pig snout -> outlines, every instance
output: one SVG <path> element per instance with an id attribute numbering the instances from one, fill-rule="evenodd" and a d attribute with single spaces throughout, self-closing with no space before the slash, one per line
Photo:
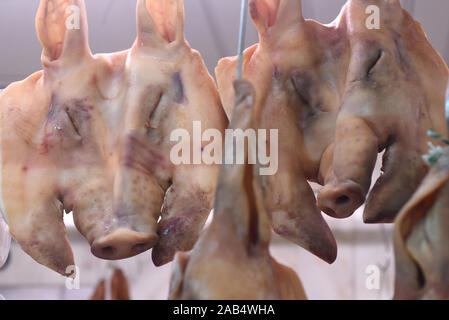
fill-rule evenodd
<path id="1" fill-rule="evenodd" d="M 91 246 L 91 252 L 99 258 L 109 260 L 125 259 L 139 254 L 146 251 L 154 246 L 157 241 L 157 236 L 153 233 L 142 233 L 124 228 L 120 228 L 113 231 L 113 232 L 94 241 Z"/>
<path id="2" fill-rule="evenodd" d="M 318 205 L 321 209 L 324 212 L 328 215 L 335 218 L 347 218 L 359 207 L 364 203 L 365 197 L 365 193 L 359 183 L 351 181 L 346 181 L 341 183 L 332 183 L 323 188 L 318 197 Z"/>
<path id="3" fill-rule="evenodd" d="M 94 255 L 103 259 L 112 260 L 128 258 L 141 253 L 153 247 L 159 239 L 156 232 L 158 219 L 164 196 L 164 191 L 151 176 L 141 174 L 132 169 L 125 168 L 120 170 L 113 179 L 100 179 L 83 187 L 79 195 L 79 200 L 74 207 L 74 215 L 75 223 L 79 231 L 84 235 L 91 245 L 91 250 Z"/>
<path id="4" fill-rule="evenodd" d="M 350 216 L 359 207 L 363 204 L 371 182 L 371 174 L 374 168 L 376 162 L 378 151 L 378 140 L 376 135 L 363 119 L 352 117 L 342 120 L 337 127 L 332 168 L 333 172 L 326 177 L 325 185 L 318 196 L 318 205 L 321 210 L 332 217 L 339 218 L 345 218 Z"/>

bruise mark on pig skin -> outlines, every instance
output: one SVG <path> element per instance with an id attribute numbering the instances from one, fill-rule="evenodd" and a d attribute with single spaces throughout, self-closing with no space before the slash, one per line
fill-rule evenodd
<path id="1" fill-rule="evenodd" d="M 184 94 L 184 87 L 180 72 L 176 72 L 173 77 L 172 80 L 172 82 L 174 90 L 174 101 L 177 103 L 182 103 L 186 98 Z"/>
<path id="2" fill-rule="evenodd" d="M 74 98 L 70 100 L 67 104 L 69 107 L 69 109 L 74 109 L 74 111 L 79 111 L 83 113 L 87 114 L 85 121 L 86 120 L 90 120 L 91 118 L 90 113 L 94 108 L 92 104 L 90 104 L 87 98 L 77 99 L 79 98 Z"/>
<path id="3" fill-rule="evenodd" d="M 187 199 L 195 199 L 194 202 L 184 208 L 179 216 L 169 218 L 160 222 L 158 228 L 158 234 L 162 237 L 172 236 L 179 237 L 191 231 L 189 226 L 199 224 L 204 213 L 209 207 L 209 200 L 206 192 L 201 190 L 199 191 L 195 191 L 189 192 Z M 167 214 L 174 209 L 177 210 L 173 206 L 181 200 L 176 194 L 176 198 L 171 200 L 167 207 L 165 202 L 162 211 L 163 216 Z"/>
<path id="4" fill-rule="evenodd" d="M 40 145 L 40 152 L 38 152 L 42 155 L 48 154 L 50 151 L 51 148 L 52 150 L 53 145 L 50 141 L 50 140 L 53 136 L 53 133 L 48 133 L 47 131 L 44 136 L 41 144 Z"/>
<path id="5" fill-rule="evenodd" d="M 199 223 L 198 218 L 194 211 L 190 210 L 188 212 L 184 212 L 181 216 L 171 218 L 160 223 L 158 227 L 158 234 L 160 238 L 165 240 L 158 242 L 159 250 L 162 254 L 158 254 L 164 258 L 159 260 L 166 260 L 168 256 L 171 258 L 176 251 L 186 251 L 191 250 L 196 239 L 196 236 L 191 227 Z"/>
<path id="6" fill-rule="evenodd" d="M 123 163 L 126 167 L 131 168 L 140 172 L 147 175 L 150 175 L 156 171 L 163 170 L 167 170 L 169 167 L 169 165 L 164 157 L 150 146 L 147 145 L 141 141 L 136 137 L 131 134 L 125 143 L 123 158 Z"/>
<path id="7" fill-rule="evenodd" d="M 161 225 L 159 227 L 160 231 L 161 231 L 159 235 L 162 237 L 165 237 L 169 235 L 170 233 L 175 232 L 180 230 L 182 226 L 181 223 L 182 222 L 180 217 L 176 217 L 169 220 L 167 220 L 161 223 Z"/>

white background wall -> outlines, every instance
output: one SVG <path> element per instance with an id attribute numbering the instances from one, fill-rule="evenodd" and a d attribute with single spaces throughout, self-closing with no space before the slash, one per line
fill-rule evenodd
<path id="1" fill-rule="evenodd" d="M 0 0 L 0 88 L 5 86 L 11 82 L 19 80 L 40 69 L 40 44 L 35 33 L 34 18 L 40 0 Z M 222 57 L 236 55 L 239 24 L 240 0 L 185 0 L 186 28 L 186 37 L 192 47 L 200 51 L 212 74 L 218 60 Z M 135 39 L 135 0 L 85 0 L 88 13 L 90 45 L 94 53 L 120 51 L 129 48 Z M 449 61 L 449 20 L 447 16 L 449 11 L 449 0 L 400 0 L 404 7 L 410 11 L 416 19 L 422 23 L 432 43 L 447 61 Z M 346 0 L 303 0 L 304 17 L 314 19 L 324 23 L 330 23 L 337 15 Z M 257 42 L 257 33 L 250 20 L 248 23 L 247 46 Z"/>

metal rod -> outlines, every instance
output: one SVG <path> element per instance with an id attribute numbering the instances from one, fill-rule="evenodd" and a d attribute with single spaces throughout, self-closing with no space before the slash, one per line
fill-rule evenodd
<path id="1" fill-rule="evenodd" d="M 237 76 L 237 80 L 241 79 L 242 77 L 243 59 L 243 53 L 245 44 L 246 26 L 247 24 L 248 0 L 242 0 L 241 12 L 240 21 L 239 44 L 238 45 L 238 61 Z"/>

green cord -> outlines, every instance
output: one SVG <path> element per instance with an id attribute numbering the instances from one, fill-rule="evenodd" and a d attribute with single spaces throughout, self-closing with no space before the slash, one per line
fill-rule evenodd
<path id="1" fill-rule="evenodd" d="M 436 163 L 442 155 L 443 153 L 443 148 L 440 146 L 436 146 L 432 144 L 434 143 L 428 142 L 429 148 L 429 154 L 424 155 L 423 158 L 425 161 L 432 165 Z M 440 141 L 446 144 L 447 145 L 449 145 L 449 139 L 444 137 L 433 130 L 431 128 L 427 133 L 429 137 Z"/>

